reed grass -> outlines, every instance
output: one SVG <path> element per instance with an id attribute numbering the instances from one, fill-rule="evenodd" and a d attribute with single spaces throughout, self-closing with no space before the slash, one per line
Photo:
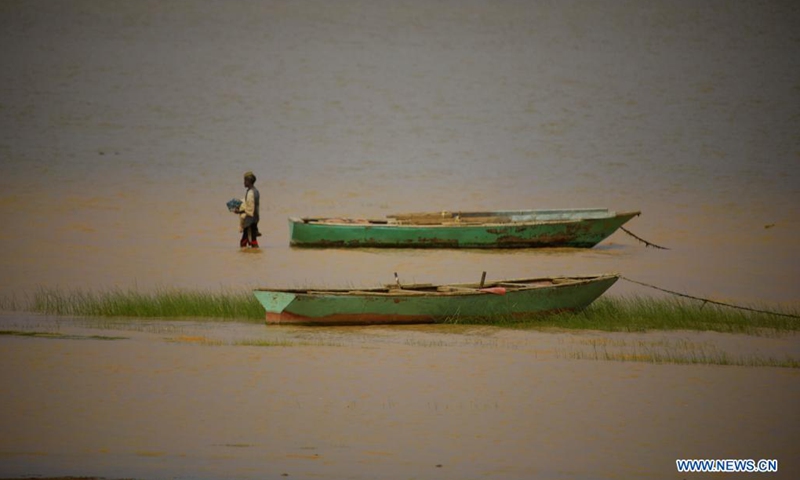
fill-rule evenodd
<path id="1" fill-rule="evenodd" d="M 504 316 L 489 320 L 469 318 L 450 318 L 447 323 L 480 324 L 489 324 L 513 328 L 553 328 L 626 332 L 643 332 L 651 330 L 688 330 L 767 335 L 774 332 L 791 332 L 800 330 L 800 318 L 761 313 L 677 298 L 629 297 L 602 297 L 580 312 L 565 312 L 543 316 L 518 317 Z M 759 308 L 786 315 L 800 316 L 797 310 L 782 308 L 775 309 Z"/>
<path id="2" fill-rule="evenodd" d="M 25 310 L 54 315 L 121 317 L 167 318 L 176 319 L 180 318 L 249 321 L 263 321 L 264 309 L 249 291 L 197 291 L 166 289 L 148 293 L 131 290 L 113 290 L 94 292 L 75 290 L 69 291 L 42 288 L 34 292 Z"/>

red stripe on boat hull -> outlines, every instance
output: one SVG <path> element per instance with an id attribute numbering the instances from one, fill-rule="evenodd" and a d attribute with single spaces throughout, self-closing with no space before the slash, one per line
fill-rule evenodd
<path id="1" fill-rule="evenodd" d="M 330 326 L 351 325 L 393 325 L 426 324 L 436 323 L 437 318 L 427 315 L 413 315 L 361 314 L 337 314 L 320 317 L 310 317 L 284 312 L 280 313 L 268 312 L 266 318 L 266 324 L 299 325 L 326 325 Z M 579 310 L 574 308 L 566 308 L 543 311 L 506 314 L 513 317 L 535 317 Z"/>

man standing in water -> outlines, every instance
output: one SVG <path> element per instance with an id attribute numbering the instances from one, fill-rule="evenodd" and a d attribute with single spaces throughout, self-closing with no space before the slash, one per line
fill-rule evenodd
<path id="1" fill-rule="evenodd" d="M 241 215 L 240 228 L 242 232 L 242 236 L 240 242 L 240 247 L 246 247 L 259 248 L 257 237 L 261 235 L 258 230 L 259 214 L 259 206 L 260 196 L 259 192 L 254 185 L 257 177 L 249 171 L 244 174 L 244 185 L 247 190 L 241 205 L 237 212 Z"/>

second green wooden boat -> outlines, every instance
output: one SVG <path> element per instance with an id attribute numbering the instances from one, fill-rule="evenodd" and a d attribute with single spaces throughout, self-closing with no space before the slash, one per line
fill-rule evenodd
<path id="1" fill-rule="evenodd" d="M 463 318 L 486 318 L 528 316 L 583 309 L 601 295 L 618 280 L 619 274 L 596 275 L 508 280 L 482 283 L 446 285 L 419 284 L 415 285 L 392 285 L 378 288 L 358 289 L 255 289 L 254 294 L 265 309 L 267 323 L 312 325 L 395 324 L 432 323 Z"/>
<path id="2" fill-rule="evenodd" d="M 560 247 L 591 248 L 612 234 L 626 222 L 641 213 L 637 211 L 619 213 L 605 209 L 572 209 L 568 210 L 531 210 L 476 212 L 446 212 L 397 214 L 378 220 L 338 218 L 289 218 L 291 246 L 302 247 L 478 248 L 513 248 Z"/>

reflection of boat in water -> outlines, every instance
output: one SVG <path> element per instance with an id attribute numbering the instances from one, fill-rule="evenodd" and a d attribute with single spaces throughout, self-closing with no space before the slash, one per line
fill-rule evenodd
<path id="1" fill-rule="evenodd" d="M 591 248 L 612 234 L 621 226 L 640 212 L 636 211 L 619 213 L 605 209 L 565 209 L 561 210 L 530 210 L 474 212 L 445 212 L 394 214 L 380 220 L 341 218 L 289 218 L 291 245 L 314 247 L 470 248 L 507 248 L 564 247 Z"/>
<path id="2" fill-rule="evenodd" d="M 620 276 L 616 274 L 507 280 L 474 284 L 434 285 L 430 284 L 398 285 L 364 289 L 255 289 L 254 294 L 266 310 L 266 323 L 320 325 L 433 323 L 444 320 L 465 317 L 490 319 L 494 317 L 539 315 L 558 312 L 579 310 L 586 307 L 615 283 Z"/>

